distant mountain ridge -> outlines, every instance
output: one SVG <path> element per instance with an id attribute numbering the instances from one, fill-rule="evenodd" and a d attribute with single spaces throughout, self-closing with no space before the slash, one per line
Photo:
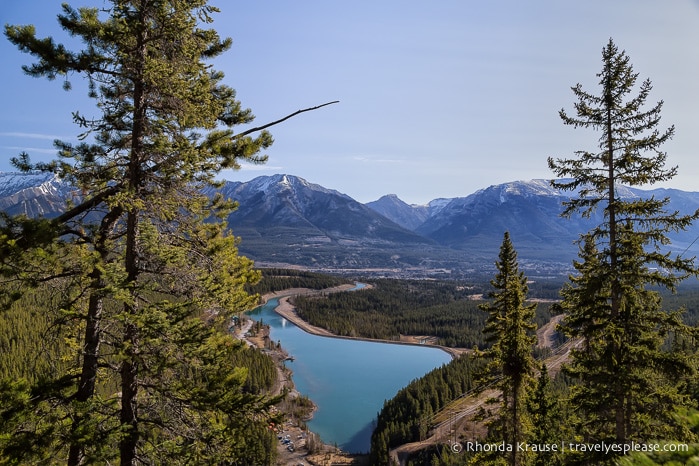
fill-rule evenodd
<path id="1" fill-rule="evenodd" d="M 570 199 L 571 193 L 555 190 L 547 180 L 515 181 L 483 188 L 467 196 L 450 199 L 437 199 L 424 206 L 408 205 L 395 195 L 388 195 L 367 204 L 361 204 L 345 194 L 307 181 L 299 177 L 281 174 L 259 177 L 247 182 L 226 182 L 218 189 L 208 188 L 205 194 L 214 195 L 217 191 L 239 203 L 239 208 L 228 219 L 232 232 L 242 238 L 241 252 L 264 264 L 291 264 L 317 268 L 346 269 L 439 270 L 473 270 L 495 261 L 504 231 L 509 231 L 521 260 L 531 263 L 569 264 L 578 251 L 573 241 L 601 220 L 598 213 L 590 219 L 560 217 L 563 202 Z M 10 213 L 24 213 L 31 216 L 55 216 L 65 208 L 65 199 L 79 200 L 75 191 L 52 175 L 0 173 L 0 209 Z M 699 208 L 699 193 L 668 189 L 643 190 L 620 186 L 619 195 L 629 198 L 670 197 L 668 210 L 691 214 Z M 688 249 L 693 254 L 699 253 L 699 244 L 693 243 L 699 236 L 699 225 L 670 236 L 675 253 Z"/>
<path id="2" fill-rule="evenodd" d="M 0 172 L 0 210 L 12 215 L 24 214 L 30 217 L 44 216 L 50 218 L 58 215 L 64 210 L 67 200 L 78 201 L 80 197 L 74 188 L 59 180 L 56 175 L 49 173 L 32 173 L 28 174 L 9 172 Z"/>
<path id="3" fill-rule="evenodd" d="M 275 175 L 253 179 L 248 182 L 227 182 L 219 190 L 224 196 L 239 202 L 239 208 L 229 218 L 229 222 L 235 232 L 251 230 L 257 235 L 264 237 L 272 237 L 283 234 L 289 229 L 294 229 L 294 236 L 307 236 L 319 243 L 351 243 L 357 241 L 374 244 L 408 243 L 425 244 L 431 241 L 404 228 L 346 195 L 307 181 L 298 177 L 287 175 Z M 213 194 L 215 190 L 209 189 L 207 194 Z"/>
<path id="4" fill-rule="evenodd" d="M 416 230 L 416 229 L 450 202 L 450 200 L 442 198 L 431 201 L 426 205 L 409 205 L 403 201 L 395 194 L 384 195 L 378 200 L 366 203 L 368 207 L 393 221 L 399 225 L 410 230 Z"/>
<path id="5" fill-rule="evenodd" d="M 589 219 L 574 215 L 566 219 L 560 216 L 564 203 L 578 194 L 553 188 L 548 180 L 537 179 L 528 181 L 515 181 L 483 188 L 467 196 L 450 199 L 413 230 L 443 246 L 475 253 L 486 250 L 491 254 L 498 249 L 504 231 L 509 231 L 520 256 L 532 260 L 554 261 L 563 258 L 572 259 L 578 252 L 573 242 L 582 234 L 603 221 L 600 210 Z M 663 188 L 648 190 L 618 186 L 616 194 L 625 199 L 646 198 L 671 199 L 666 210 L 689 214 L 699 209 L 699 193 Z M 688 248 L 695 253 L 699 250 L 694 242 L 699 236 L 699 224 L 694 224 L 688 231 L 669 234 L 675 250 L 681 252 Z M 422 211 L 415 210 L 411 219 L 405 219 L 410 211 L 405 203 L 394 212 L 387 210 L 388 203 L 383 203 L 381 213 L 390 218 L 400 218 L 404 225 L 415 224 L 422 219 Z"/>

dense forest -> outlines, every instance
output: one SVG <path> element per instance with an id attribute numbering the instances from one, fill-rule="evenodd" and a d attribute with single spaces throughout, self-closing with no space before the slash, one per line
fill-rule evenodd
<path id="1" fill-rule="evenodd" d="M 324 297 L 296 296 L 293 301 L 297 307 L 299 315 L 311 324 L 325 328 L 338 335 L 394 340 L 399 339 L 399 334 L 406 335 L 436 336 L 439 344 L 454 347 L 483 347 L 485 343 L 482 332 L 485 322 L 486 314 L 478 308 L 480 292 L 486 286 L 449 281 L 380 279 L 370 281 L 374 287 L 351 293 L 333 293 Z M 542 324 L 550 320 L 551 303 L 538 303 L 536 322 Z"/>
<path id="2" fill-rule="evenodd" d="M 413 381 L 385 403 L 377 418 L 377 423 L 372 439 L 372 464 L 387 464 L 388 451 L 400 445 L 425 439 L 429 435 L 437 413 L 450 403 L 465 394 L 474 395 L 489 384 L 485 369 L 487 360 L 481 357 L 463 356 Z M 535 406 L 545 396 L 552 400 L 558 415 L 554 419 L 540 425 L 549 429 L 548 434 L 558 439 L 574 438 L 575 432 L 571 430 L 574 408 L 570 403 L 570 388 L 576 381 L 563 372 L 559 372 L 551 379 L 545 395 L 533 389 L 529 393 L 528 407 Z M 474 464 L 488 464 L 493 458 L 488 459 L 464 452 L 455 454 L 446 442 L 412 454 L 406 464 L 414 466 L 428 465 L 443 466 L 454 466 Z M 666 290 L 661 293 L 666 310 L 685 309 L 683 316 L 688 324 L 695 326 L 699 309 L 699 286 L 692 280 L 680 286 L 676 294 Z M 664 461 L 681 461 L 673 464 L 692 464 L 683 462 L 697 453 L 699 447 L 691 445 L 689 452 L 659 455 L 655 457 L 659 462 L 648 462 L 648 458 L 637 454 L 634 460 L 630 457 L 620 464 L 671 464 Z M 678 418 L 695 433 L 699 427 L 699 413 L 691 411 L 678 412 Z M 493 420 L 493 405 L 483 407 L 480 421 L 472 429 L 486 429 L 488 422 Z M 699 382 L 686 380 L 686 394 L 699 403 Z M 545 465 L 564 464 L 564 459 L 547 457 L 540 463 L 531 463 Z M 478 433 L 470 434 L 476 437 L 464 437 L 462 432 L 455 438 L 463 442 L 478 438 Z M 680 341 L 668 341 L 668 348 L 683 343 Z M 554 436 L 552 430 L 558 431 Z"/>
<path id="3" fill-rule="evenodd" d="M 246 289 L 251 293 L 263 295 L 267 293 L 273 293 L 278 291 L 296 288 L 307 288 L 318 290 L 337 286 L 351 282 L 340 277 L 301 270 L 291 269 L 269 268 L 261 268 L 262 278 L 258 283 L 249 285 Z"/>
<path id="4" fill-rule="evenodd" d="M 5 396 L 22 387 L 41 387 L 64 369 L 71 354 L 70 341 L 76 329 L 66 324 L 55 304 L 57 299 L 51 289 L 44 287 L 23 295 L 0 313 L 0 389 Z M 272 359 L 261 351 L 231 339 L 228 344 L 234 345 L 235 350 L 230 353 L 230 365 L 245 371 L 241 387 L 244 393 L 254 396 L 270 392 L 277 380 L 277 369 Z M 263 459 L 266 464 L 272 464 L 276 456 L 275 437 L 266 427 L 266 423 L 250 422 L 244 432 L 239 433 L 239 441 L 246 451 L 240 452 L 241 456 L 259 461 Z M 106 397 L 119 387 L 115 376 L 102 380 L 95 390 Z M 12 419 L 11 411 L 12 405 L 0 406 L 0 418 L 7 421 Z"/>
<path id="5" fill-rule="evenodd" d="M 52 364 L 57 364 L 66 353 L 65 341 L 49 331 L 53 321 L 49 303 L 52 301 L 49 290 L 36 290 L 35 293 L 24 295 L 5 310 L 0 312 L 0 375 L 0 379 L 17 380 L 23 378 L 33 384 L 52 370 Z"/>
<path id="6" fill-rule="evenodd" d="M 389 464 L 388 450 L 402 444 L 420 440 L 425 438 L 435 414 L 444 408 L 449 402 L 474 389 L 477 385 L 477 380 L 484 364 L 482 359 L 464 355 L 416 380 L 398 392 L 394 398 L 385 402 L 378 416 L 376 427 L 373 433 L 371 453 L 373 464 Z"/>
<path id="7" fill-rule="evenodd" d="M 390 463 L 389 450 L 403 444 L 424 440 L 431 435 L 431 430 L 437 420 L 449 422 L 449 410 L 444 409 L 457 399 L 476 396 L 484 390 L 488 384 L 484 375 L 486 362 L 483 358 L 471 356 L 463 356 L 415 380 L 398 392 L 394 398 L 386 401 L 377 418 L 377 425 L 372 436 L 371 463 L 377 465 Z M 441 443 L 435 444 L 410 455 L 406 462 L 407 466 L 456 466 L 472 464 L 496 464 L 497 460 L 493 458 L 479 458 L 468 452 L 455 452 L 446 440 Z M 481 438 L 487 425 L 488 419 L 492 420 L 491 405 L 486 405 L 473 417 L 476 421 L 471 424 L 471 431 L 466 439 L 463 433 L 454 434 L 454 440 L 461 442 Z M 569 390 L 570 381 L 562 372 L 550 380 L 550 384 L 545 388 L 546 394 L 550 399 L 565 400 Z M 560 413 L 559 422 L 547 427 L 557 429 L 561 438 L 572 433 L 561 421 L 571 409 L 563 402 L 556 402 L 556 410 Z M 532 391 L 528 405 L 532 406 L 541 395 L 540 391 Z M 544 464 L 556 464 L 552 462 Z"/>
<path id="8" fill-rule="evenodd" d="M 60 365 L 62 359 L 70 354 L 66 340 L 71 329 L 62 325 L 55 309 L 55 300 L 50 289 L 34 289 L 32 294 L 25 294 L 0 313 L 0 379 L 16 380 L 24 379 L 33 384 L 56 369 L 55 365 Z M 245 368 L 248 372 L 244 385 L 245 390 L 251 393 L 260 393 L 270 390 L 276 381 L 277 373 L 273 360 L 256 349 L 241 345 L 240 349 L 234 353 L 234 365 Z"/>

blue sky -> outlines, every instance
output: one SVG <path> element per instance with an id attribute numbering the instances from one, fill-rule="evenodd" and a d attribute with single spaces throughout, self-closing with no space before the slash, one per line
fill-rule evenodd
<path id="1" fill-rule="evenodd" d="M 490 185 L 520 179 L 549 178 L 546 157 L 569 157 L 577 150 L 596 148 L 598 134 L 564 126 L 557 115 L 561 107 L 571 111 L 574 100 L 570 87 L 580 82 L 587 91 L 596 92 L 602 49 L 610 37 L 628 53 L 640 79 L 650 78 L 655 86 L 648 101 L 664 100 L 662 127 L 676 125 L 676 136 L 665 147 L 670 165 L 679 165 L 679 175 L 665 186 L 699 192 L 699 112 L 699 0 L 597 0 L 575 1 L 553 0 L 436 1 L 388 0 L 212 1 L 221 8 L 212 27 L 235 40 L 232 49 L 214 63 L 246 107 L 251 108 L 259 125 L 297 110 L 337 99 L 341 103 L 296 117 L 271 129 L 275 141 L 266 164 L 223 173 L 225 179 L 245 181 L 261 175 L 287 173 L 338 190 L 364 203 L 393 192 L 408 203 L 425 203 L 435 198 L 464 196 Z M 61 83 L 26 77 L 19 68 L 31 59 L 1 38 L 0 172 L 10 170 L 9 158 L 26 149 L 35 161 L 53 158 L 52 139 L 74 140 L 79 131 L 71 122 L 71 111 L 96 112 L 76 76 L 71 78 L 75 90 L 64 92 Z M 39 35 L 67 41 L 55 20 L 61 0 L 5 0 L 0 8 L 1 24 L 35 24 Z M 104 0 L 74 0 L 71 6 L 105 6 Z"/>

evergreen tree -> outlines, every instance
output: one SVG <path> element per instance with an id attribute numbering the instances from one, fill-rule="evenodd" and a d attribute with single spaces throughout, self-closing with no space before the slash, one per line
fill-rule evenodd
<path id="1" fill-rule="evenodd" d="M 674 134 L 674 126 L 662 132 L 658 128 L 663 101 L 645 110 L 645 104 L 652 87 L 649 80 L 643 81 L 637 94 L 629 99 L 637 80 L 628 56 L 610 40 L 602 51 L 603 67 L 599 75 L 600 95 L 589 94 L 579 85 L 572 88 L 577 99 L 574 118 L 561 109 L 560 115 L 564 123 L 579 128 L 591 128 L 601 133 L 598 151 L 578 151 L 575 159 L 548 159 L 549 166 L 560 179 L 551 183 L 560 189 L 577 191 L 577 195 L 566 204 L 563 215 L 569 217 L 576 213 L 589 218 L 598 207 L 604 210 L 603 222 L 580 238 L 580 261 L 574 263 L 577 273 L 563 291 L 563 308 L 567 314 L 563 328 L 571 337 L 583 339 L 582 348 L 573 351 L 573 363 L 568 370 L 581 381 L 573 390 L 573 405 L 579 407 L 587 440 L 624 442 L 644 440 L 668 433 L 675 408 L 684 402 L 674 383 L 680 373 L 690 369 L 681 355 L 662 351 L 661 346 L 668 334 L 684 331 L 679 314 L 661 311 L 659 294 L 646 288 L 659 285 L 673 290 L 678 282 L 696 272 L 693 261 L 662 251 L 661 247 L 669 244 L 666 233 L 686 228 L 699 214 L 683 216 L 665 209 L 670 199 L 622 198 L 617 191 L 620 185 L 638 186 L 670 180 L 676 173 L 676 167 L 665 169 L 667 155 L 659 149 Z"/>
<path id="2" fill-rule="evenodd" d="M 54 79 L 76 75 L 85 77 L 102 116 L 92 119 L 76 113 L 73 119 L 84 131 L 77 146 L 57 141 L 60 159 L 52 163 L 32 165 L 26 153 L 13 161 L 19 169 L 51 171 L 77 187 L 82 198 L 54 220 L 2 217 L 0 236 L 3 276 L 23 284 L 5 295 L 12 299 L 43 283 L 57 289 L 62 302 L 54 310 L 54 330 L 72 344 L 72 365 L 45 377 L 27 390 L 29 404 L 13 385 L 10 399 L 23 401 L 7 413 L 13 422 L 3 424 L 0 449 L 10 461 L 63 462 L 74 465 L 118 460 L 122 466 L 155 460 L 171 464 L 269 463 L 270 458 L 250 457 L 256 451 L 268 456 L 272 438 L 259 430 L 270 401 L 244 391 L 246 372 L 232 363 L 243 346 L 226 333 L 230 317 L 254 304 L 257 298 L 244 290 L 260 278 L 249 260 L 237 254 L 237 242 L 222 220 L 235 205 L 225 200 L 203 196 L 201 189 L 214 183 L 214 176 L 223 168 L 238 168 L 239 161 L 265 162 L 259 152 L 273 142 L 265 128 L 283 120 L 236 134 L 233 127 L 253 121 L 253 115 L 236 100 L 234 90 L 222 83 L 223 74 L 212 69 L 209 61 L 227 50 L 232 42 L 207 28 L 217 10 L 204 0 L 111 0 L 105 9 L 88 8 L 74 9 L 65 4 L 58 18 L 62 28 L 85 44 L 83 50 L 71 51 L 51 38 L 37 39 L 33 26 L 6 26 L 5 33 L 10 41 L 38 60 L 24 69 L 29 75 Z M 252 445 L 262 439 L 270 444 L 261 449 Z"/>
<path id="3" fill-rule="evenodd" d="M 525 402 L 535 365 L 533 354 L 533 346 L 536 342 L 534 318 L 536 305 L 526 305 L 527 279 L 519 269 L 516 252 L 510 239 L 509 233 L 505 232 L 496 266 L 498 271 L 491 283 L 494 289 L 488 296 L 492 301 L 479 306 L 489 314 L 484 332 L 492 346 L 485 354 L 492 359 L 489 372 L 494 376 L 500 377 L 499 386 L 502 390 L 502 404 L 499 412 L 502 440 L 513 446 L 509 461 L 511 465 L 523 465 L 523 460 L 514 445 L 525 440 L 528 433 L 527 412 Z"/>
<path id="4" fill-rule="evenodd" d="M 544 446 L 561 443 L 561 416 L 559 403 L 553 392 L 551 380 L 545 363 L 542 363 L 536 385 L 528 400 L 528 410 L 531 416 L 532 428 L 530 443 L 537 445 Z M 533 466 L 553 466 L 562 463 L 561 455 L 556 452 L 538 452 L 533 462 Z"/>

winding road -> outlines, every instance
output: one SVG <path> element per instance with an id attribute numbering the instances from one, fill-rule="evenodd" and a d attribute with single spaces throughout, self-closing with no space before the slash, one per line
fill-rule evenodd
<path id="1" fill-rule="evenodd" d="M 389 454 L 392 462 L 401 466 L 405 465 L 410 455 L 430 446 L 456 440 L 452 438 L 456 429 L 461 425 L 466 422 L 491 400 L 501 395 L 499 390 L 492 388 L 499 380 L 496 380 L 487 385 L 479 387 L 463 394 L 438 413 L 426 421 L 431 423 L 430 435 L 426 440 L 404 444 L 390 450 Z M 581 346 L 582 340 L 570 340 L 556 348 L 549 357 L 544 360 L 547 370 L 552 376 L 559 372 L 562 366 L 569 358 L 571 349 Z M 557 316 L 540 330 L 537 334 L 545 347 L 553 341 L 552 336 L 556 326 L 563 316 Z"/>

